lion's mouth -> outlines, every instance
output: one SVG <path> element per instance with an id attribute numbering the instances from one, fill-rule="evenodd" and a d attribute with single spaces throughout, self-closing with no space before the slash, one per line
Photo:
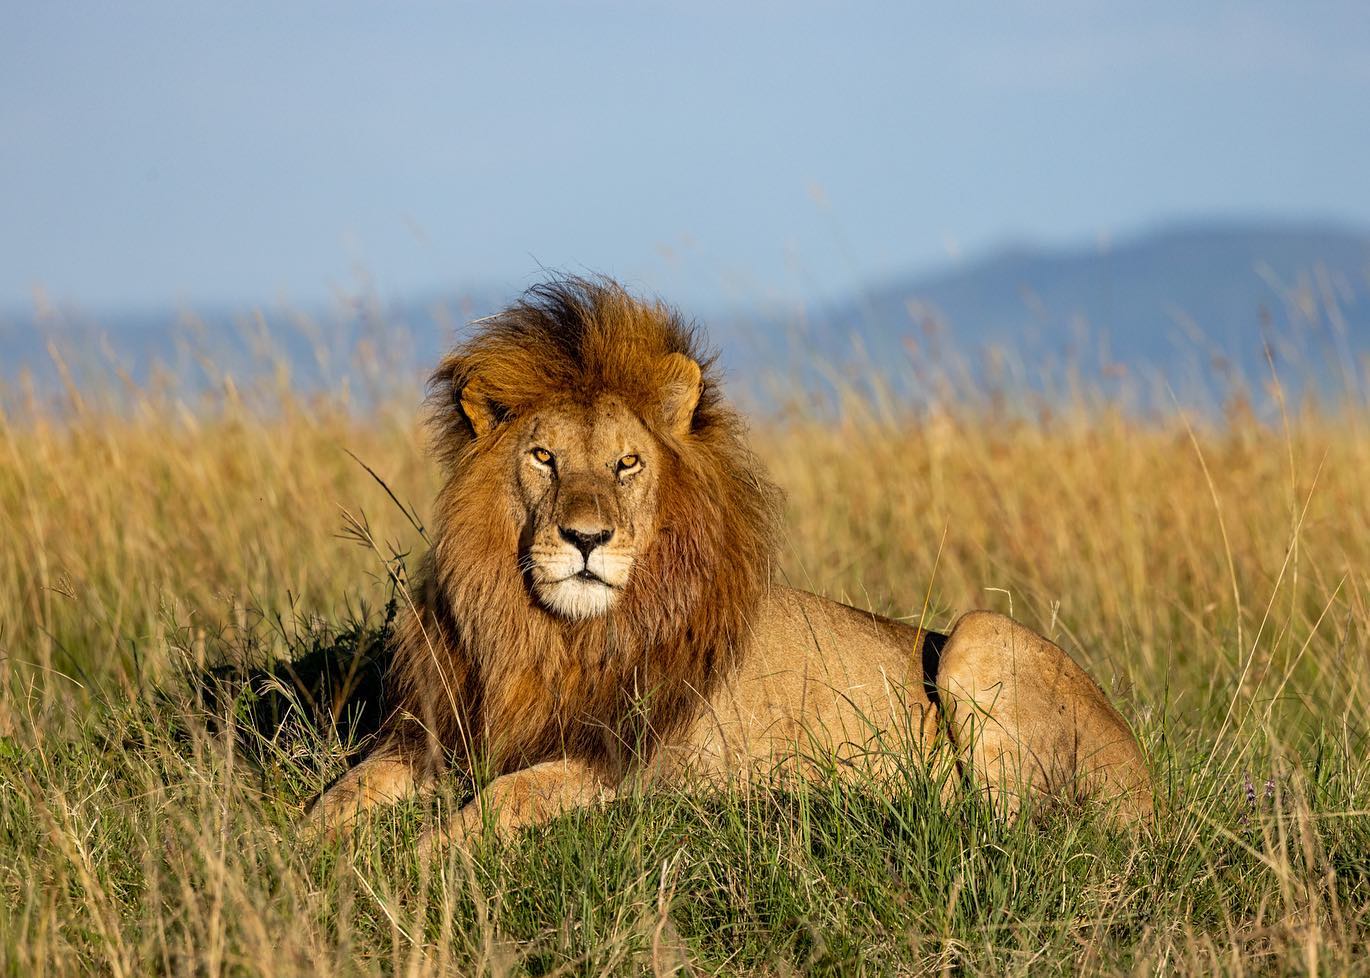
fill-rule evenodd
<path id="1" fill-rule="evenodd" d="M 550 582 L 535 585 L 536 593 L 541 603 L 551 611 L 564 617 L 574 620 L 589 618 L 607 613 L 621 595 L 623 589 L 587 569 L 583 568 Z"/>
<path id="2" fill-rule="evenodd" d="M 587 568 L 566 577 L 562 581 L 576 581 L 588 584 L 594 584 L 612 590 L 619 590 L 620 586 L 616 585 L 595 573 Z"/>
<path id="3" fill-rule="evenodd" d="M 626 591 L 630 560 L 622 556 L 594 553 L 587 562 L 578 552 L 574 557 L 563 552 L 530 555 L 527 566 L 527 583 L 538 601 L 551 611 L 571 619 L 582 619 L 606 613 Z"/>

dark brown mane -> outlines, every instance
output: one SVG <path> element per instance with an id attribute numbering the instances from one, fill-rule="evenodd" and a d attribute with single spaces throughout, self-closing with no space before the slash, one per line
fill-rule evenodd
<path id="1" fill-rule="evenodd" d="M 571 278 L 538 285 L 504 313 L 473 324 L 473 333 L 436 369 L 429 386 L 435 451 L 448 472 L 435 509 L 433 546 L 417 576 L 392 675 L 400 716 L 415 718 L 449 752 L 486 755 L 497 770 L 510 770 L 565 753 L 618 770 L 683 730 L 746 646 L 748 625 L 771 575 L 779 498 L 745 445 L 741 419 L 722 399 L 714 357 L 704 354 L 696 331 L 665 305 L 637 300 L 611 280 Z M 456 402 L 475 388 L 499 419 L 515 419 L 530 409 L 565 399 L 587 402 L 612 393 L 638 415 L 660 441 L 669 468 L 660 481 L 657 536 L 650 549 L 640 555 L 621 601 L 604 616 L 571 622 L 545 611 L 531 596 L 518 566 L 519 530 L 502 503 L 509 484 L 502 425 L 479 440 Z M 702 392 L 688 432 L 678 437 L 654 427 L 652 407 L 660 396 L 657 363 L 672 352 L 688 356 L 702 367 Z"/>

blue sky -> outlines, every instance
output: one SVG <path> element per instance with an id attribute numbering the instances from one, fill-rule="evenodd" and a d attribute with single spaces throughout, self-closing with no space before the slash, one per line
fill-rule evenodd
<path id="1" fill-rule="evenodd" d="M 715 305 L 820 296 L 1020 239 L 1060 242 L 1121 235 L 1169 220 L 1211 216 L 1323 217 L 1370 226 L 1370 16 L 1364 3 L 1012 2 L 989 4 L 747 2 L 376 3 L 238 0 L 112 3 L 8 0 L 0 37 L 0 307 L 30 304 L 34 290 L 89 308 L 317 299 L 369 277 L 385 296 L 471 286 L 507 291 L 534 280 L 541 266 L 602 271 L 686 301 Z"/>

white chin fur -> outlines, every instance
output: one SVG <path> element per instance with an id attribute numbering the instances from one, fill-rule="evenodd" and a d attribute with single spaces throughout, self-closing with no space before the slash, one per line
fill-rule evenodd
<path id="1" fill-rule="evenodd" d="M 590 581 L 574 577 L 554 583 L 539 585 L 537 589 L 539 598 L 551 611 L 570 619 L 583 619 L 606 613 L 617 600 L 617 591 L 602 582 Z"/>

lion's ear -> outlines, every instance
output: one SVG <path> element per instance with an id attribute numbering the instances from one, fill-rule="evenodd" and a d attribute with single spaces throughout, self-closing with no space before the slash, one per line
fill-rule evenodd
<path id="1" fill-rule="evenodd" d="M 457 405 L 469 424 L 475 437 L 479 439 L 487 434 L 507 416 L 507 410 L 487 396 L 481 390 L 478 383 L 469 382 L 457 392 Z"/>
<path id="2" fill-rule="evenodd" d="M 661 380 L 660 411 L 666 426 L 673 434 L 682 435 L 689 432 L 702 391 L 702 375 L 700 365 L 689 357 L 679 353 L 671 353 L 662 358 L 659 369 Z"/>

